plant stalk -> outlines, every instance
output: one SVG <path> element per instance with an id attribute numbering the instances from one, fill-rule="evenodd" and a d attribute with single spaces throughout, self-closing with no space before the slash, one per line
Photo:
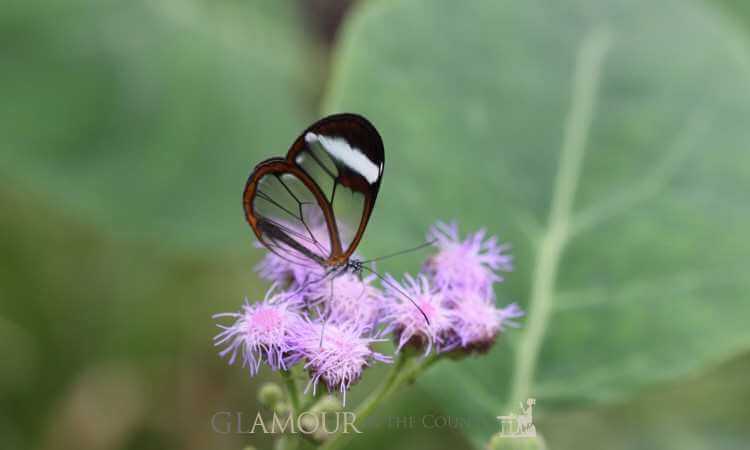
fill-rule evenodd
<path id="1" fill-rule="evenodd" d="M 407 362 L 417 358 L 411 358 L 407 356 L 407 352 L 401 352 L 384 382 L 366 398 L 362 402 L 354 412 L 356 420 L 361 421 L 365 420 L 375 409 L 380 404 L 394 392 L 399 387 L 403 384 L 412 381 L 423 371 L 437 361 L 437 355 L 434 354 L 417 360 L 406 370 Z M 336 450 L 341 448 L 348 440 L 351 436 L 348 434 L 338 433 L 331 436 L 320 448 L 320 450 Z"/>
<path id="2" fill-rule="evenodd" d="M 281 372 L 287 392 L 290 403 L 290 406 L 292 417 L 296 417 L 296 416 L 300 411 L 300 405 L 299 392 L 293 375 L 290 370 L 282 370 Z"/>

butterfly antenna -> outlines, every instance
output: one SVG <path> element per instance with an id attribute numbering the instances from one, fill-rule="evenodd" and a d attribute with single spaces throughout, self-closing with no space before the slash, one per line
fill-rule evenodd
<path id="1" fill-rule="evenodd" d="M 381 281 L 389 286 L 398 292 L 404 297 L 410 301 L 420 312 L 429 326 L 430 322 L 427 316 L 423 310 L 419 307 L 414 299 L 413 299 L 397 286 L 389 281 L 389 280 L 374 270 L 366 266 L 362 266 L 363 269 L 366 269 L 377 276 Z"/>
<path id="2" fill-rule="evenodd" d="M 401 255 L 416 251 L 432 245 L 436 242 L 436 240 L 432 240 L 421 244 L 415 247 L 390 254 L 371 259 L 360 262 L 364 264 L 367 263 L 375 262 Z"/>

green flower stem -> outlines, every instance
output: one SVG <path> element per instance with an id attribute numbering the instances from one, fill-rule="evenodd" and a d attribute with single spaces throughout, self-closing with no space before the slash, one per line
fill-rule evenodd
<path id="1" fill-rule="evenodd" d="M 290 370 L 281 370 L 291 407 L 291 412 L 293 418 L 296 414 L 300 412 L 300 405 L 299 392 L 293 375 Z"/>
<path id="2" fill-rule="evenodd" d="M 367 417 L 382 400 L 386 398 L 395 387 L 397 381 L 402 370 L 409 358 L 403 353 L 398 356 L 398 357 L 395 363 L 384 382 L 364 400 L 355 411 L 356 419 Z"/>
<path id="3" fill-rule="evenodd" d="M 301 411 L 308 411 L 312 409 L 324 396 L 321 394 L 321 390 L 317 390 L 315 394 L 309 395 L 307 399 L 303 402 L 301 407 Z"/>
<path id="4" fill-rule="evenodd" d="M 407 356 L 407 352 L 401 352 L 399 356 L 384 382 L 365 399 L 354 412 L 357 421 L 362 421 L 368 417 L 380 403 L 388 397 L 398 388 L 403 384 L 409 382 L 413 382 L 418 375 L 434 363 L 439 358 L 434 354 L 420 359 Z M 320 447 L 320 450 L 335 450 L 341 448 L 351 436 L 350 434 L 337 433 L 331 436 L 325 444 Z M 415 361 L 407 368 L 407 362 L 411 360 Z"/>

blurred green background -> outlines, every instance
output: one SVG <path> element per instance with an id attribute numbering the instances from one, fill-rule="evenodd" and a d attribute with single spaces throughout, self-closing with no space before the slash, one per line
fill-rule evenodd
<path id="1" fill-rule="evenodd" d="M 251 271 L 260 256 L 242 216 L 239 196 L 250 169 L 262 158 L 283 154 L 302 128 L 323 114 L 346 110 L 367 115 L 382 132 L 387 154 L 384 184 L 361 251 L 371 257 L 417 244 L 436 219 L 458 219 L 465 231 L 484 227 L 512 244 L 517 268 L 497 291 L 500 304 L 516 300 L 529 311 L 522 330 L 511 330 L 486 357 L 443 362 L 369 420 L 366 434 L 348 448 L 480 448 L 498 428 L 494 416 L 511 412 L 519 398 L 536 397 L 535 424 L 551 449 L 737 449 L 750 447 L 750 279 L 748 273 L 750 210 L 750 8 L 744 0 L 551 0 L 511 1 L 390 0 L 350 1 L 164 0 L 4 0 L 0 10 L 0 449 L 212 449 L 271 448 L 271 437 L 215 433 L 210 418 L 217 411 L 256 412 L 256 386 L 275 375 L 264 372 L 257 380 L 219 360 L 210 340 L 216 331 L 211 314 L 237 309 L 245 296 L 256 300 L 267 288 Z M 417 271 L 423 255 L 409 255 L 381 267 L 389 272 Z M 376 366 L 352 392 L 352 403 L 366 394 L 384 368 Z M 431 428 L 420 425 L 424 415 L 450 416 L 453 426 Z M 393 428 L 393 417 L 415 416 L 416 427 Z"/>

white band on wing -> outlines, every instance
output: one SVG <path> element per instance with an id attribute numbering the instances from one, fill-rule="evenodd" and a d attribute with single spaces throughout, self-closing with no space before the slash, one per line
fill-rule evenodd
<path id="1" fill-rule="evenodd" d="M 337 137 L 329 137 L 310 132 L 305 134 L 305 141 L 309 144 L 317 142 L 334 158 L 361 175 L 372 185 L 379 178 L 380 170 L 371 160 L 358 149 L 351 147 L 345 139 Z"/>

